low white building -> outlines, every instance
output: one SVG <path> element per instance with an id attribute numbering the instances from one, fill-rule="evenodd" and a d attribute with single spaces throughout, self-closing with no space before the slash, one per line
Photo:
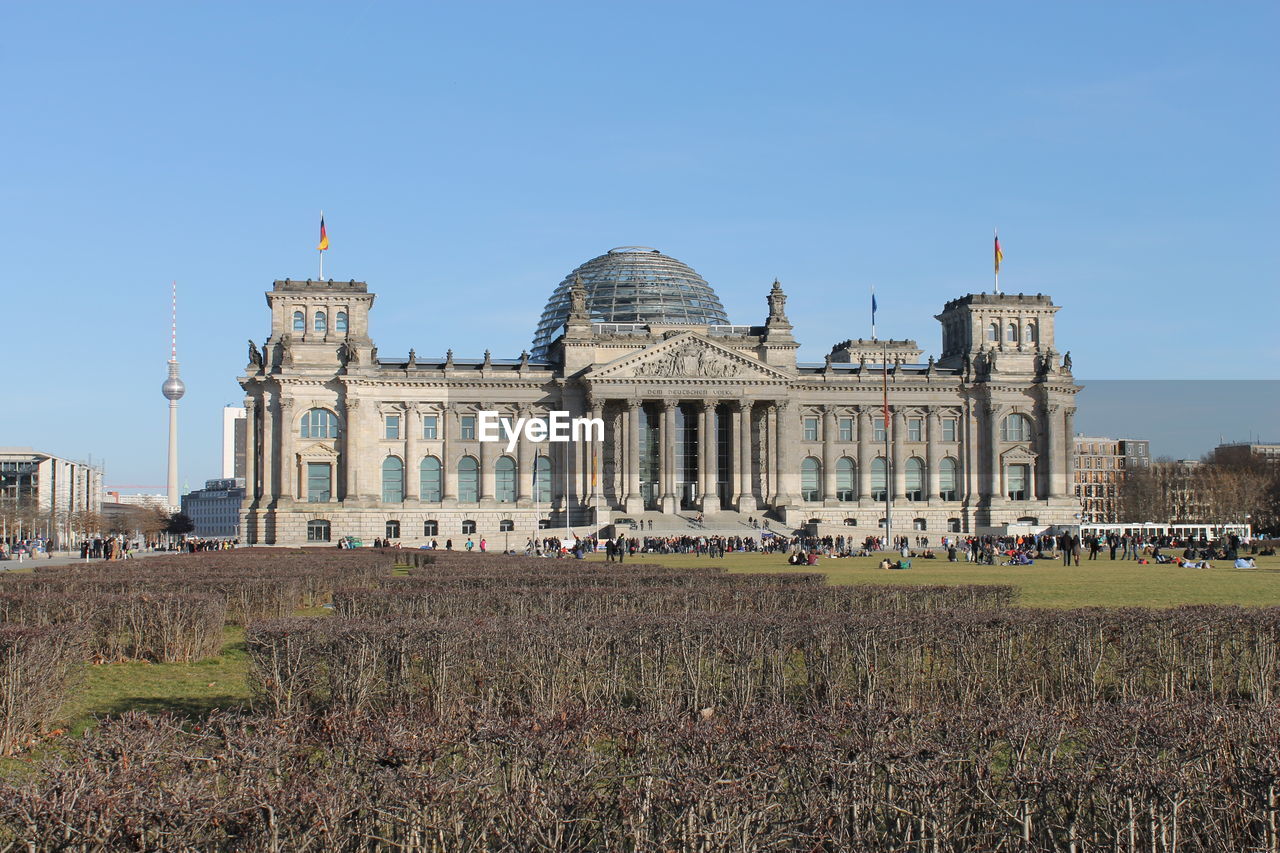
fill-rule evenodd
<path id="1" fill-rule="evenodd" d="M 28 447 L 0 447 L 0 535 L 7 539 L 34 538 L 51 539 L 57 548 L 74 540 L 76 533 L 93 532 L 83 529 L 88 515 L 101 513 L 103 469 L 90 464 L 66 459 Z"/>

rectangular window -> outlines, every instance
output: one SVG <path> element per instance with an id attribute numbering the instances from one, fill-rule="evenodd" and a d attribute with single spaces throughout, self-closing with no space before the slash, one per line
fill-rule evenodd
<path id="1" fill-rule="evenodd" d="M 474 440 L 476 436 L 476 417 L 473 415 L 465 415 L 460 417 L 460 438 L 464 440 Z"/>
<path id="2" fill-rule="evenodd" d="M 922 441 L 922 418 L 908 418 L 907 423 L 908 441 Z"/>
<path id="3" fill-rule="evenodd" d="M 331 498 L 331 466 L 327 463 L 307 463 L 307 502 L 328 502 Z"/>
<path id="4" fill-rule="evenodd" d="M 958 423 L 956 418 L 944 418 L 941 420 L 942 434 L 942 440 L 946 442 L 953 442 L 957 441 L 957 429 Z"/>
<path id="5" fill-rule="evenodd" d="M 1024 464 L 1008 465 L 1007 472 L 1007 491 L 1009 500 L 1028 500 L 1028 483 L 1029 475 L 1028 466 Z"/>
<path id="6" fill-rule="evenodd" d="M 803 421 L 804 441 L 818 441 L 818 418 L 814 417 L 805 417 Z"/>
<path id="7" fill-rule="evenodd" d="M 873 419 L 873 441 L 878 442 L 884 442 L 886 439 L 886 429 L 885 420 L 882 416 Z"/>
<path id="8" fill-rule="evenodd" d="M 437 433 L 438 429 L 437 425 L 438 421 L 436 415 L 425 415 L 422 420 L 423 426 L 422 439 L 433 440 L 437 438 Z"/>
<path id="9" fill-rule="evenodd" d="M 854 438 L 853 418 L 840 418 L 838 422 L 839 436 L 839 441 L 844 442 L 852 442 Z"/>
<path id="10" fill-rule="evenodd" d="M 385 418 L 385 432 L 384 437 L 387 439 L 400 439 L 400 415 L 387 415 Z"/>

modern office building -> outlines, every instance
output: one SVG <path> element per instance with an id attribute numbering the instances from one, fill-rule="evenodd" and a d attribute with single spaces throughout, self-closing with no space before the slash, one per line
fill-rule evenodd
<path id="1" fill-rule="evenodd" d="M 1225 464 L 1243 464 L 1253 460 L 1259 460 L 1276 463 L 1280 463 L 1280 443 L 1264 443 L 1239 442 L 1222 444 L 1215 448 L 1213 457 L 1215 462 Z"/>
<path id="2" fill-rule="evenodd" d="M 703 515 L 708 528 L 742 531 L 753 517 L 787 530 L 815 522 L 857 537 L 884 532 L 886 491 L 892 489 L 894 531 L 961 532 L 1005 524 L 1074 524 L 1080 509 L 1072 487 L 1074 396 L 1080 389 L 1054 340 L 1056 306 L 1046 294 L 968 294 L 941 309 L 941 355 L 922 361 L 923 349 L 910 341 L 849 340 L 836 344 L 821 363 L 800 363 L 783 290 L 776 280 L 765 296 L 767 312 L 761 324 L 732 325 L 712 288 L 694 270 L 654 249 L 622 246 L 578 266 L 554 290 L 534 334 L 533 351 L 512 359 L 454 357 L 379 356 L 370 331 L 374 296 L 363 282 L 281 280 L 266 294 L 271 334 L 241 375 L 249 434 L 242 540 L 259 543 L 329 541 L 344 535 L 418 541 L 562 527 L 581 533 L 636 520 L 671 527 L 677 516 Z M 603 442 L 539 442 L 525 432 L 514 443 L 481 441 L 487 411 L 509 421 L 549 418 L 557 411 L 601 421 Z"/>
<path id="3" fill-rule="evenodd" d="M 245 478 L 246 433 L 246 414 L 243 406 L 224 406 L 222 414 L 222 438 L 221 473 L 222 479 Z"/>
<path id="4" fill-rule="evenodd" d="M 192 520 L 194 527 L 191 535 L 202 538 L 232 539 L 240 537 L 240 515 L 245 492 L 245 482 L 243 478 L 225 478 L 206 481 L 204 489 L 190 492 L 182 496 L 182 512 Z"/>

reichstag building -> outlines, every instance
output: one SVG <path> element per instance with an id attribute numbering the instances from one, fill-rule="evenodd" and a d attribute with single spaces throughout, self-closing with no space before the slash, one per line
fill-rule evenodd
<path id="1" fill-rule="evenodd" d="M 474 537 L 519 548 L 538 527 L 585 533 L 639 523 L 655 533 L 689 532 L 689 519 L 700 515 L 707 530 L 747 533 L 749 519 L 786 533 L 800 528 L 862 537 L 884 531 L 887 489 L 892 489 L 894 533 L 974 532 L 1001 524 L 1073 524 L 1079 508 L 1071 490 L 1075 382 L 1068 357 L 1055 350 L 1053 301 L 1043 294 L 968 294 L 942 306 L 940 355 L 926 357 L 913 340 L 847 340 L 834 345 L 822 363 L 801 363 L 782 287 L 774 281 L 762 324 L 732 325 L 713 288 L 688 266 L 652 248 L 621 246 L 572 270 L 550 296 L 529 350 L 516 359 L 457 357 L 379 356 L 371 331 L 374 296 L 363 282 L 277 280 L 266 295 L 272 330 L 263 347 L 251 343 L 243 386 L 251 438 L 241 537 L 254 543 L 336 542 L 340 537 L 392 538 L 408 546 Z M 568 442 L 478 441 L 477 414 L 497 411 L 502 418 L 544 418 L 554 411 L 603 419 L 603 443 Z M 883 394 L 887 384 L 890 423 L 884 421 Z"/>

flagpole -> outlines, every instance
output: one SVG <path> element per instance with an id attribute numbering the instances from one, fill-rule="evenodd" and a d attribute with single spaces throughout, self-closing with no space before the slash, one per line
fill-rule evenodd
<path id="1" fill-rule="evenodd" d="M 994 259 L 994 294 L 1000 294 L 999 277 L 998 228 L 993 229 L 994 235 L 993 257 Z"/>
<path id="2" fill-rule="evenodd" d="M 883 386 L 883 413 L 885 433 L 885 492 L 886 514 L 885 518 L 886 532 L 886 541 L 890 550 L 894 550 L 892 519 L 893 475 L 891 459 L 891 428 L 888 401 L 888 362 L 887 345 L 885 343 L 882 368 Z"/>

